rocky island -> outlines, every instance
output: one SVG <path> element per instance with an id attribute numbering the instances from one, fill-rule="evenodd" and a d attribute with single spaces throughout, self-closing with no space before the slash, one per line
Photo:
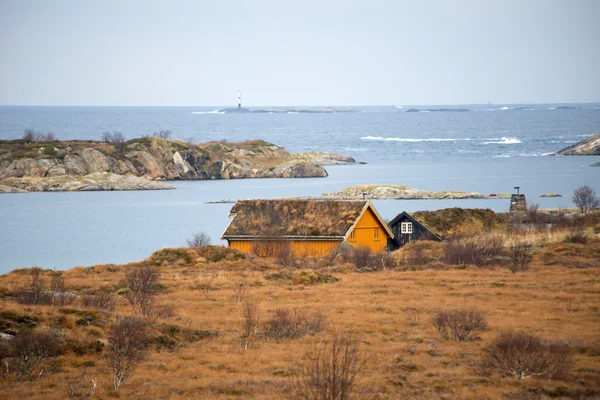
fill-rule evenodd
<path id="1" fill-rule="evenodd" d="M 366 199 L 430 199 L 434 200 L 445 199 L 493 199 L 500 198 L 504 199 L 512 197 L 509 193 L 489 194 L 483 194 L 472 192 L 450 191 L 435 192 L 412 188 L 408 186 L 368 184 L 370 185 L 363 185 L 347 188 L 334 192 L 325 192 L 322 197 L 350 200 L 363 199 L 363 193 Z"/>
<path id="2" fill-rule="evenodd" d="M 47 140 L 0 140 L 0 193 L 39 191 L 131 190 L 173 189 L 170 185 L 158 181 L 175 180 L 243 179 L 250 178 L 293 178 L 326 177 L 327 173 L 322 165 L 357 164 L 352 158 L 329 152 L 290 154 L 285 148 L 260 140 L 235 143 L 226 141 L 195 144 L 155 137 L 143 137 L 117 143 L 77 140 L 69 141 Z"/>
<path id="3" fill-rule="evenodd" d="M 596 133 L 596 134 L 586 138 L 577 143 L 574 144 L 555 153 L 555 155 L 600 155 L 600 133 Z"/>

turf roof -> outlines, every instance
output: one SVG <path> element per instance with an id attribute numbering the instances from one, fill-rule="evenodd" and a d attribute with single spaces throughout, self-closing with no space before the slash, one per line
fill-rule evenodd
<path id="1" fill-rule="evenodd" d="M 222 238 L 237 236 L 275 236 L 344 237 L 361 213 L 369 201 L 310 200 L 243 200 L 237 202 L 231 210 L 231 214 L 235 214 L 234 218 Z"/>

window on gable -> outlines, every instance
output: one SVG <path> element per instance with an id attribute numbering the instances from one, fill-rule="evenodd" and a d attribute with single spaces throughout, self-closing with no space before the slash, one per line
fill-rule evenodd
<path id="1" fill-rule="evenodd" d="M 378 228 L 374 228 L 374 237 L 376 240 L 379 236 L 379 230 Z"/>
<path id="2" fill-rule="evenodd" d="M 350 234 L 350 239 L 355 239 L 355 231 L 353 230 Z"/>
<path id="3" fill-rule="evenodd" d="M 404 234 L 409 234 L 413 233 L 413 226 L 411 222 L 402 222 L 401 225 L 401 233 Z"/>

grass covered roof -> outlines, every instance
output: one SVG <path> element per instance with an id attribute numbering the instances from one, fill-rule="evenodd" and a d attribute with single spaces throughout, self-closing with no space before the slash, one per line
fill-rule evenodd
<path id="1" fill-rule="evenodd" d="M 231 214 L 235 214 L 234 218 L 223 235 L 223 238 L 238 236 L 264 236 L 275 237 L 279 236 L 336 237 L 343 237 L 361 214 L 368 201 L 307 200 L 306 200 L 243 200 L 237 202 L 231 210 Z"/>

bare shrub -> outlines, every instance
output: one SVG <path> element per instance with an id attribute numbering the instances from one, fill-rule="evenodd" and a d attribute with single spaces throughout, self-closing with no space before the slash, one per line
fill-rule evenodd
<path id="1" fill-rule="evenodd" d="M 117 131 L 112 132 L 112 133 L 107 131 L 107 132 L 102 133 L 101 140 L 107 143 L 120 144 L 125 142 L 125 138 L 121 132 Z"/>
<path id="2" fill-rule="evenodd" d="M 111 294 L 107 292 L 102 291 L 95 294 L 86 294 L 81 297 L 81 302 L 83 306 L 88 307 L 92 307 L 105 310 L 112 311 L 116 308 L 117 303 L 115 297 Z"/>
<path id="3" fill-rule="evenodd" d="M 575 243 L 586 244 L 588 240 L 588 238 L 585 231 L 581 226 L 576 226 L 578 227 L 572 227 L 568 229 L 565 239 L 565 241 L 571 243 Z"/>
<path id="4" fill-rule="evenodd" d="M 264 238 L 254 241 L 253 241 L 251 249 L 253 254 L 259 257 L 275 257 L 279 248 L 279 241 L 274 238 Z"/>
<path id="5" fill-rule="evenodd" d="M 392 255 L 388 253 L 379 253 L 371 255 L 370 265 L 377 270 L 385 270 L 397 266 L 396 261 Z"/>
<path id="6" fill-rule="evenodd" d="M 146 321 L 133 317 L 125 317 L 114 324 L 111 329 L 108 337 L 107 360 L 111 371 L 113 388 L 117 392 L 121 385 L 131 374 L 136 367 L 143 361 L 146 356 L 149 340 Z"/>
<path id="7" fill-rule="evenodd" d="M 91 398 L 95 396 L 97 388 L 97 378 L 95 377 L 88 380 L 88 368 L 86 365 L 77 376 L 70 378 L 65 378 L 65 383 L 67 387 L 67 393 L 69 398 Z"/>
<path id="8" fill-rule="evenodd" d="M 587 214 L 600 206 L 600 198 L 597 197 L 595 191 L 587 185 L 584 185 L 575 190 L 573 194 L 572 200 L 575 205 L 579 208 L 582 213 Z"/>
<path id="9" fill-rule="evenodd" d="M 186 240 L 189 248 L 198 248 L 210 245 L 211 243 L 211 239 L 209 235 L 203 232 L 198 232 L 193 234 L 192 238 Z"/>
<path id="10" fill-rule="evenodd" d="M 539 211 L 539 204 L 535 203 L 532 203 L 528 205 L 527 211 L 527 215 L 529 223 L 532 226 L 536 226 L 539 222 L 540 218 Z"/>
<path id="11" fill-rule="evenodd" d="M 275 252 L 275 257 L 281 266 L 285 268 L 292 267 L 296 264 L 297 260 L 296 254 L 292 248 L 290 241 L 281 241 Z"/>
<path id="12" fill-rule="evenodd" d="M 243 318 L 241 326 L 241 331 L 242 347 L 246 350 L 251 347 L 253 339 L 257 336 L 259 327 L 261 312 L 258 303 L 250 300 L 246 300 L 243 305 L 242 311 L 243 315 Z"/>
<path id="13" fill-rule="evenodd" d="M 235 298 L 238 303 L 243 301 L 246 300 L 248 291 L 248 287 L 244 282 L 240 282 L 235 284 L 234 289 L 234 294 Z"/>
<path id="14" fill-rule="evenodd" d="M 159 280 L 160 276 L 159 272 L 156 268 L 149 266 L 141 266 L 137 268 L 133 268 L 126 272 L 125 277 L 122 282 L 128 289 L 124 295 L 126 299 L 136 312 L 145 317 L 160 316 L 162 309 L 157 305 L 156 298 L 160 290 Z"/>
<path id="15" fill-rule="evenodd" d="M 267 320 L 263 329 L 265 337 L 275 339 L 292 339 L 302 337 L 308 335 L 312 335 L 321 331 L 325 328 L 326 318 L 322 313 L 318 311 L 308 314 L 296 309 L 291 310 L 279 308 L 272 311 L 271 319 Z"/>
<path id="16" fill-rule="evenodd" d="M 415 265 L 423 265 L 427 263 L 427 259 L 425 255 L 425 251 L 428 245 L 420 241 L 416 241 L 411 244 L 410 254 L 409 254 L 410 262 Z"/>
<path id="17" fill-rule="evenodd" d="M 494 236 L 488 236 L 476 237 L 472 236 L 470 237 L 455 237 L 448 240 L 444 245 L 444 259 L 447 264 L 453 264 L 457 265 L 466 264 L 473 264 L 479 267 L 487 267 L 500 255 L 503 247 L 503 241 L 500 237 Z"/>
<path id="18" fill-rule="evenodd" d="M 508 267 L 510 271 L 514 273 L 518 272 L 522 272 L 528 270 L 533 257 L 532 253 L 533 249 L 531 244 L 526 241 L 522 241 L 516 240 L 511 243 L 510 248 L 510 263 Z"/>
<path id="19" fill-rule="evenodd" d="M 30 269 L 29 273 L 31 277 L 29 287 L 25 288 L 19 288 L 15 290 L 16 301 L 20 304 L 33 305 L 45 305 L 52 304 L 52 297 L 49 292 L 45 291 L 46 282 L 42 274 L 41 268 L 34 267 Z"/>
<path id="20" fill-rule="evenodd" d="M 26 129 L 23 134 L 22 139 L 30 142 L 37 141 L 55 141 L 57 140 L 56 136 L 52 133 L 50 132 L 46 134 L 39 132 L 34 131 L 36 130 L 30 129 Z"/>
<path id="21" fill-rule="evenodd" d="M 7 357 L 3 360 L 4 374 L 7 378 L 13 376 L 17 378 L 33 376 L 41 376 L 45 370 L 49 360 L 62 353 L 62 344 L 55 332 L 48 330 L 36 330 L 34 331 L 29 331 L 16 335 L 11 341 L 9 345 Z"/>
<path id="22" fill-rule="evenodd" d="M 165 139 L 169 139 L 171 136 L 171 131 L 169 130 L 159 130 L 161 131 L 154 132 L 153 135 L 155 137 Z"/>
<path id="23" fill-rule="evenodd" d="M 368 268 L 371 264 L 371 255 L 372 253 L 370 248 L 366 246 L 359 246 L 354 249 L 351 257 L 353 263 L 357 269 Z"/>
<path id="24" fill-rule="evenodd" d="M 357 384 L 365 365 L 365 361 L 360 351 L 359 342 L 352 334 L 335 332 L 329 346 L 305 354 L 303 361 L 297 366 L 297 373 L 292 383 L 290 397 L 296 399 L 348 400 L 361 397 L 356 388 Z"/>
<path id="25" fill-rule="evenodd" d="M 66 306 L 72 304 L 75 299 L 75 295 L 66 291 L 66 282 L 61 272 L 57 272 L 55 271 L 52 276 L 50 287 L 51 293 L 50 291 L 51 303 L 54 306 Z"/>
<path id="26" fill-rule="evenodd" d="M 520 331 L 509 331 L 498 336 L 487 349 L 482 362 L 484 369 L 488 371 L 493 370 L 499 372 L 504 376 L 522 379 L 530 376 L 551 379 L 560 379 L 567 376 L 573 366 L 573 356 L 568 344 L 553 342 L 547 342 L 536 336 Z"/>
<path id="27" fill-rule="evenodd" d="M 477 338 L 480 333 L 486 330 L 488 326 L 484 316 L 480 311 L 474 308 L 462 309 L 440 311 L 433 317 L 432 322 L 435 329 L 439 332 L 441 336 L 448 340 L 461 341 L 471 341 Z"/>

